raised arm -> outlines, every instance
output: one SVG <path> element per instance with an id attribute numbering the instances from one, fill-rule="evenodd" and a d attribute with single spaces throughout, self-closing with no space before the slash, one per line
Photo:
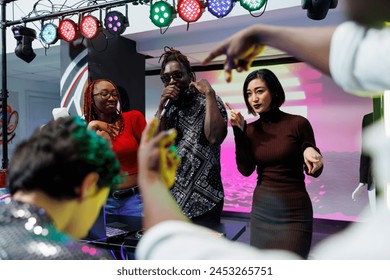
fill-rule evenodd
<path id="1" fill-rule="evenodd" d="M 236 152 L 236 161 L 237 167 L 240 173 L 244 176 L 249 176 L 252 174 L 256 167 L 256 163 L 254 160 L 252 153 L 250 149 L 250 145 L 249 141 L 246 136 L 244 131 L 243 131 L 239 128 L 237 126 L 233 126 L 233 130 L 235 138 Z"/>
<path id="2" fill-rule="evenodd" d="M 147 125 L 143 133 L 138 153 L 138 162 L 139 166 L 138 179 L 144 204 L 144 214 L 143 225 L 146 230 L 155 225 L 161 222 L 171 220 L 188 221 L 173 198 L 168 190 L 173 184 L 178 164 L 180 160 L 177 156 L 173 145 L 176 134 L 175 130 L 162 131 L 156 136 L 152 136 L 154 135 L 158 125 L 157 119 L 155 119 Z"/>
<path id="3" fill-rule="evenodd" d="M 247 176 L 251 175 L 255 169 L 256 165 L 251 152 L 248 148 L 250 145 L 248 140 L 245 134 L 246 123 L 244 118 L 240 112 L 234 109 L 230 103 L 226 102 L 226 106 L 230 109 L 230 116 L 229 120 L 232 126 L 235 138 L 236 152 L 236 161 L 237 167 L 239 171 L 242 175 Z"/>
<path id="4" fill-rule="evenodd" d="M 195 87 L 198 91 L 206 96 L 206 111 L 204 123 L 204 132 L 207 139 L 211 144 L 221 144 L 225 138 L 227 134 L 227 116 L 226 111 L 222 102 L 216 94 L 214 90 L 206 79 L 199 80 L 201 81 L 191 83 L 191 86 Z"/>
<path id="5" fill-rule="evenodd" d="M 226 55 L 224 63 L 224 68 L 226 73 L 225 77 L 226 81 L 230 82 L 232 77 L 232 70 L 235 69 L 239 72 L 248 70 L 256 56 L 262 53 L 264 46 L 270 46 L 286 52 L 287 53 L 312 65 L 325 73 L 329 74 L 329 61 L 330 43 L 335 27 L 301 28 L 293 28 L 258 24 L 245 29 L 235 34 L 228 38 L 210 53 L 208 57 L 202 62 L 206 65 L 219 55 Z"/>

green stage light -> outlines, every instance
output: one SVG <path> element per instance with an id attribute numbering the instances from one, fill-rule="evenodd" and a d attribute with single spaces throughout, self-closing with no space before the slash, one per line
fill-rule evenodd
<path id="1" fill-rule="evenodd" d="M 240 2 L 241 6 L 250 12 L 256 11 L 260 9 L 265 5 L 266 1 L 267 0 L 240 0 Z"/>
<path id="2" fill-rule="evenodd" d="M 173 20 L 175 12 L 174 8 L 168 3 L 165 1 L 159 1 L 154 3 L 151 7 L 150 12 L 150 18 L 153 24 L 154 24 L 158 27 L 166 27 L 170 25 Z"/>

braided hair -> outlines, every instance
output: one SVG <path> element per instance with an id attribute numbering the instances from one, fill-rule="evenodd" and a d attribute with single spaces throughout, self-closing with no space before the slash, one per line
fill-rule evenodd
<path id="1" fill-rule="evenodd" d="M 87 123 L 91 122 L 93 120 L 99 120 L 94 104 L 93 91 L 96 84 L 100 82 L 105 81 L 110 83 L 114 86 L 115 90 L 119 93 L 119 91 L 115 83 L 114 84 L 111 80 L 105 79 L 98 79 L 89 83 L 83 94 L 83 105 L 84 117 Z M 116 111 L 116 116 L 114 120 L 114 122 L 118 122 L 119 131 L 118 135 L 120 135 L 124 129 L 124 120 L 122 115 L 122 111 L 120 95 L 118 95 L 118 100 L 120 105 L 119 111 L 117 108 Z"/>
<path id="2" fill-rule="evenodd" d="M 160 62 L 162 58 L 162 63 L 161 68 L 160 75 L 163 75 L 166 64 L 171 61 L 176 61 L 182 65 L 190 77 L 191 81 L 196 81 L 196 76 L 194 72 L 192 71 L 188 57 L 184 55 L 179 51 L 171 47 L 165 46 L 164 49 L 164 53 L 160 56 L 159 61 Z"/>

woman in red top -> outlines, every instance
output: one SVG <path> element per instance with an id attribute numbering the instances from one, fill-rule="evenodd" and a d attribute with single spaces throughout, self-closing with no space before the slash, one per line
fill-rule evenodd
<path id="1" fill-rule="evenodd" d="M 137 110 L 133 110 L 126 112 L 122 112 L 119 92 L 116 86 L 112 81 L 105 79 L 100 79 L 91 82 L 86 89 L 84 96 L 84 114 L 89 128 L 95 130 L 99 134 L 107 139 L 111 142 L 113 150 L 117 156 L 121 165 L 123 183 L 119 186 L 119 190 L 113 192 L 107 201 L 106 210 L 107 214 L 113 214 L 137 216 L 142 216 L 142 202 L 137 183 L 138 164 L 137 159 L 137 154 L 142 132 L 146 125 L 146 122 L 143 114 Z"/>

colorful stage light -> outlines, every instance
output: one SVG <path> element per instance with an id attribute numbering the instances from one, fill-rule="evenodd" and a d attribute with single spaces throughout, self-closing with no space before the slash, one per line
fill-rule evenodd
<path id="1" fill-rule="evenodd" d="M 66 40 L 64 41 L 70 42 L 76 40 L 78 37 L 78 28 L 75 22 L 69 19 L 65 19 L 59 22 L 58 33 L 61 39 Z"/>
<path id="2" fill-rule="evenodd" d="M 83 17 L 80 23 L 79 30 L 80 28 L 81 33 L 84 37 L 88 39 L 92 39 L 98 36 L 100 30 L 99 30 L 101 25 L 99 20 L 95 17 L 90 15 Z"/>
<path id="3" fill-rule="evenodd" d="M 55 24 L 51 23 L 46 23 L 42 28 L 40 33 L 40 37 L 43 42 L 48 45 L 53 44 L 55 44 L 59 38 L 58 35 L 57 27 Z"/>
<path id="4" fill-rule="evenodd" d="M 118 35 L 122 34 L 129 25 L 128 20 L 123 14 L 117 11 L 111 11 L 106 14 L 105 19 L 105 29 L 110 33 L 114 35 Z"/>
<path id="5" fill-rule="evenodd" d="M 150 13 L 150 18 L 153 24 L 154 24 L 158 27 L 166 27 L 170 25 L 173 20 L 173 19 L 175 12 L 174 8 L 168 3 L 165 1 L 161 0 L 161 1 L 156 2 L 151 6 Z"/>
<path id="6" fill-rule="evenodd" d="M 267 0 L 240 0 L 240 3 L 242 7 L 251 12 L 259 10 L 265 5 L 266 1 Z"/>
<path id="7" fill-rule="evenodd" d="M 179 0 L 178 5 L 177 7 L 179 16 L 185 21 L 189 23 L 190 22 L 194 22 L 198 20 L 201 16 L 203 13 L 204 4 L 198 0 Z"/>
<path id="8" fill-rule="evenodd" d="M 210 0 L 207 2 L 208 10 L 209 12 L 215 16 L 219 18 L 223 18 L 224 17 L 230 13 L 233 7 L 233 1 L 231 0 Z"/>

